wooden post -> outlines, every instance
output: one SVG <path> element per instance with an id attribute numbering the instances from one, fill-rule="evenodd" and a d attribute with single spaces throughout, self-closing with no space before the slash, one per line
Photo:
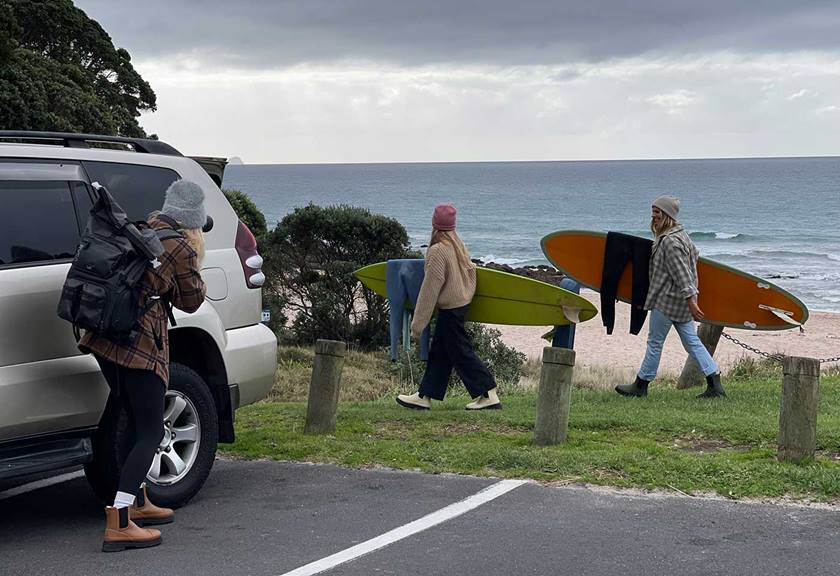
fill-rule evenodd
<path id="1" fill-rule="evenodd" d="M 820 364 L 817 359 L 801 357 L 785 357 L 783 361 L 783 382 L 782 386 L 778 444 L 778 459 L 782 461 L 797 462 L 814 457 L 816 445 L 816 427 L 820 371 Z"/>
<path id="2" fill-rule="evenodd" d="M 315 347 L 315 356 L 312 376 L 308 398 L 307 413 L 304 434 L 331 433 L 335 431 L 336 423 L 336 413 L 339 397 L 341 372 L 343 367 L 346 346 L 344 342 L 328 340 L 317 340 Z"/>
<path id="3" fill-rule="evenodd" d="M 677 389 L 683 389 L 705 384 L 705 377 L 694 360 L 690 355 L 686 360 L 677 384 Z M 715 351 L 720 339 L 723 330 L 722 326 L 701 323 L 698 329 L 698 336 L 710 354 L 714 356 Z"/>
<path id="4" fill-rule="evenodd" d="M 551 445 L 565 442 L 567 434 L 571 400 L 572 378 L 575 361 L 575 351 L 567 348 L 544 347 L 542 365 L 537 402 L 537 410 L 534 435 L 534 442 L 538 445 Z"/>

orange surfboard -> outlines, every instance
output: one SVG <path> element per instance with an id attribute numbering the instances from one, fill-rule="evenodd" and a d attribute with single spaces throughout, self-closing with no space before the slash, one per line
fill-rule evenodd
<path id="1" fill-rule="evenodd" d="M 806 306 L 797 298 L 787 291 L 758 277 L 714 261 L 701 257 L 698 263 L 699 305 L 705 316 L 704 322 L 728 327 L 758 330 L 780 330 L 792 328 L 805 323 L 809 314 Z M 546 235 L 541 242 L 544 254 L 555 267 L 581 284 L 593 290 L 600 291 L 607 233 L 589 231 L 565 230 Z M 628 263 L 620 278 L 617 295 L 619 300 L 629 303 L 631 298 L 632 264 Z"/>

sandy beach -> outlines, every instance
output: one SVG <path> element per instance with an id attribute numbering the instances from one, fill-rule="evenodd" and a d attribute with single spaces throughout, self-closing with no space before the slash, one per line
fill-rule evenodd
<path id="1" fill-rule="evenodd" d="M 599 315 L 577 326 L 575 344 L 577 366 L 595 368 L 606 368 L 631 378 L 644 356 L 647 332 L 647 323 L 637 337 L 629 333 L 630 315 L 630 306 L 619 301 L 616 305 L 616 319 L 614 333 L 608 336 Z M 790 355 L 815 357 L 819 358 L 840 356 L 840 314 L 812 311 L 802 333 L 797 329 L 781 331 L 758 331 L 727 329 L 727 333 L 752 346 L 771 353 L 780 352 Z M 551 345 L 540 336 L 548 331 L 545 327 L 501 326 L 491 326 L 501 331 L 504 342 L 533 358 L 540 358 L 544 346 Z M 686 358 L 677 334 L 672 330 L 667 340 L 660 367 L 660 375 L 678 375 Z M 738 359 L 747 355 L 759 357 L 722 338 L 715 355 L 724 372 Z M 593 302 L 600 309 L 599 294 L 586 290 L 582 295 Z"/>

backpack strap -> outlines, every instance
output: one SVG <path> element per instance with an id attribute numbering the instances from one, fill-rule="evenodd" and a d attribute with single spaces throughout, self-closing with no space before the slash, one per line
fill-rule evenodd
<path id="1" fill-rule="evenodd" d="M 161 213 L 159 213 L 154 217 L 169 225 L 174 231 L 180 230 L 181 226 L 175 219 L 168 215 Z"/>
<path id="2" fill-rule="evenodd" d="M 180 227 L 179 223 L 173 218 L 165 214 L 159 213 L 155 217 L 170 226 L 170 228 L 157 230 L 155 231 L 160 241 L 175 238 L 184 238 L 183 234 L 179 231 Z M 173 311 L 173 307 L 168 293 L 160 296 L 151 303 L 151 305 L 159 303 L 162 305 L 172 326 L 177 326 Z M 161 345 L 158 341 L 158 347 L 161 348 Z"/>
<path id="3" fill-rule="evenodd" d="M 167 215 L 158 213 L 155 217 L 171 227 L 167 229 L 156 230 L 156 233 L 160 241 L 173 238 L 183 238 L 183 235 L 180 231 L 180 225 L 175 219 Z"/>
<path id="4" fill-rule="evenodd" d="M 160 241 L 173 238 L 183 238 L 182 234 L 176 230 L 170 229 L 163 229 L 161 230 L 156 230 L 156 233 Z"/>
<path id="5" fill-rule="evenodd" d="M 169 292 L 167 294 L 155 297 L 150 297 L 150 299 L 142 310 L 142 315 L 144 315 L 155 306 L 159 305 L 163 307 L 169 321 L 173 327 L 177 325 L 173 312 L 173 307 L 169 298 Z M 161 335 L 153 327 L 153 337 L 158 350 L 162 350 L 163 348 Z"/>
<path id="6" fill-rule="evenodd" d="M 169 292 L 161 296 L 161 301 L 167 314 L 168 319 L 172 326 L 177 326 L 173 311 L 173 306 L 171 302 L 170 296 L 171 292 Z"/>

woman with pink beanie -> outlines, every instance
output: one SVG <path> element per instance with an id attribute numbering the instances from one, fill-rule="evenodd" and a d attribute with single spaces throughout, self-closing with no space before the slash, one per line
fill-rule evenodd
<path id="1" fill-rule="evenodd" d="M 465 406 L 467 410 L 500 409 L 501 403 L 496 392 L 496 382 L 486 366 L 476 355 L 473 344 L 464 327 L 465 317 L 476 288 L 476 268 L 470 259 L 468 251 L 456 231 L 456 208 L 450 204 L 436 205 L 432 221 L 433 232 L 426 255 L 424 268 L 425 274 L 415 309 L 411 327 L 412 336 L 418 338 L 429 323 L 436 307 L 438 315 L 430 349 L 427 368 L 417 393 L 397 396 L 397 403 L 410 409 L 429 410 L 432 399 L 443 401 L 453 367 L 474 400 Z"/>

